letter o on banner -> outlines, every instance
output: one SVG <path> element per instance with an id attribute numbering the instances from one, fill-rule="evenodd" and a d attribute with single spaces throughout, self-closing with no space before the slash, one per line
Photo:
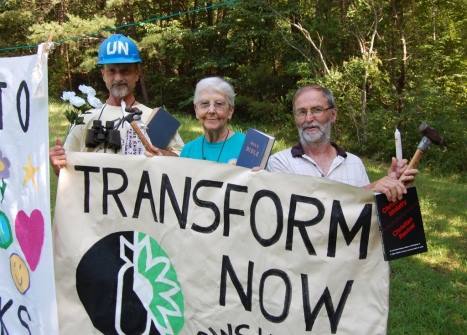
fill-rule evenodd
<path id="1" fill-rule="evenodd" d="M 281 235 L 283 228 L 283 211 L 281 203 L 279 198 L 277 194 L 269 190 L 260 190 L 254 194 L 251 205 L 250 214 L 250 224 L 252 232 L 255 238 L 261 245 L 265 247 L 270 246 L 277 242 Z M 277 221 L 276 230 L 273 235 L 269 238 L 264 238 L 259 234 L 256 223 L 256 208 L 260 199 L 266 197 L 272 200 L 276 210 L 276 215 Z M 269 221 L 266 223 L 271 224 Z"/>
<path id="2" fill-rule="evenodd" d="M 18 119 L 19 119 L 22 130 L 26 133 L 27 132 L 29 127 L 30 107 L 30 97 L 28 88 L 27 83 L 23 80 L 20 84 L 19 88 L 18 88 L 16 100 L 17 106 Z M 26 103 L 25 108 L 26 106 L 25 117 L 25 121 L 23 121 L 23 119 L 21 107 L 21 98 L 23 90 L 26 99 Z"/>
<path id="3" fill-rule="evenodd" d="M 290 280 L 285 272 L 277 269 L 270 269 L 263 273 L 260 282 L 259 292 L 260 302 L 260 308 L 262 313 L 265 318 L 272 322 L 277 323 L 283 322 L 287 318 L 291 302 L 291 291 L 292 289 Z M 285 287 L 284 306 L 282 311 L 280 315 L 275 316 L 266 311 L 264 304 L 264 289 L 265 283 L 267 278 L 273 276 L 280 278 L 284 283 Z M 266 296 L 272 296 L 271 294 Z"/>

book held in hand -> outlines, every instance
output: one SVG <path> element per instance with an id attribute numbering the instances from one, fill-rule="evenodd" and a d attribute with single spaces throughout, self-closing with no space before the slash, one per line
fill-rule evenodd
<path id="1" fill-rule="evenodd" d="M 415 187 L 409 187 L 403 199 L 393 202 L 388 201 L 385 194 L 376 194 L 376 202 L 382 236 L 384 254 L 385 260 L 391 260 L 416 254 L 426 252 L 427 248 L 422 218 L 417 193 Z"/>
<path id="2" fill-rule="evenodd" d="M 260 131 L 256 129 L 250 128 L 246 134 L 245 140 L 240 152 L 236 165 L 245 167 L 249 168 L 258 167 L 265 168 L 271 152 L 275 139 L 274 137 Z"/>
<path id="3" fill-rule="evenodd" d="M 168 112 L 167 112 L 162 105 L 154 115 L 149 121 L 147 125 L 147 133 L 152 145 L 159 148 L 165 149 L 168 145 L 178 129 L 180 125 L 180 122 Z"/>

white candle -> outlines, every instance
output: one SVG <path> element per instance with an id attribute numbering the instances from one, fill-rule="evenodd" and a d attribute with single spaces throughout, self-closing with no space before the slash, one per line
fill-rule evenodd
<path id="1" fill-rule="evenodd" d="M 395 139 L 396 157 L 399 160 L 403 159 L 402 158 L 402 148 L 401 135 L 398 129 L 396 127 L 394 135 Z"/>

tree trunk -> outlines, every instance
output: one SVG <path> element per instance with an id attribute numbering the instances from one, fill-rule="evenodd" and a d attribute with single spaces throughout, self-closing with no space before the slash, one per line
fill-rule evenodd
<path id="1" fill-rule="evenodd" d="M 369 67 L 375 55 L 374 46 L 375 40 L 378 33 L 378 25 L 382 18 L 381 9 L 376 7 L 376 6 L 373 2 L 372 7 L 374 17 L 374 21 L 372 25 L 372 30 L 370 40 L 366 41 L 364 36 L 368 34 L 357 33 L 357 38 L 359 45 L 361 53 L 362 59 L 364 62 L 364 74 L 362 79 L 361 90 L 361 110 L 360 119 L 362 131 L 361 132 L 360 144 L 367 142 L 367 125 L 368 121 L 367 108 L 369 89 L 369 85 L 368 81 L 369 75 Z"/>
<path id="2" fill-rule="evenodd" d="M 206 7 L 208 7 L 207 12 L 207 25 L 209 26 L 213 26 L 214 24 L 214 17 L 213 12 L 214 10 L 210 8 L 212 5 L 212 1 L 207 1 L 206 3 Z"/>
<path id="3" fill-rule="evenodd" d="M 106 5 L 106 0 L 100 0 L 96 1 L 96 6 L 97 10 L 101 11 L 105 9 Z"/>
<path id="4" fill-rule="evenodd" d="M 197 15 L 196 11 L 195 13 L 191 14 L 191 28 L 193 31 L 196 27 L 197 22 L 196 21 Z M 198 0 L 195 0 L 194 3 L 193 9 L 194 7 L 195 9 L 199 7 L 199 3 Z"/>
<path id="5" fill-rule="evenodd" d="M 72 86 L 72 82 L 71 69 L 69 57 L 68 46 L 67 44 L 61 44 L 60 47 L 60 54 L 65 56 L 66 75 L 66 79 L 68 87 L 69 90 L 73 90 Z M 65 20 L 65 17 L 68 11 L 68 1 L 61 1 L 58 14 L 58 23 L 63 24 Z"/>
<path id="6" fill-rule="evenodd" d="M 404 107 L 404 94 L 406 82 L 407 51 L 406 41 L 404 31 L 404 18 L 403 5 L 400 0 L 392 0 L 393 19 L 394 25 L 398 33 L 400 41 L 400 45 L 401 53 L 399 60 L 399 71 L 397 79 L 395 84 L 397 96 L 396 109 L 396 113 L 401 114 Z"/>
<path id="7" fill-rule="evenodd" d="M 148 104 L 149 100 L 147 90 L 145 83 L 144 76 L 144 75 L 141 71 L 140 76 L 140 80 L 139 78 L 140 85 L 143 101 L 144 104 Z"/>
<path id="8" fill-rule="evenodd" d="M 340 0 L 340 24 L 344 26 L 347 20 L 347 13 L 350 2 L 349 0 Z"/>
<path id="9" fill-rule="evenodd" d="M 132 7 L 129 0 L 125 0 L 123 6 L 123 17 L 124 23 L 131 23 L 135 22 Z M 127 32 L 128 30 L 130 37 L 131 35 L 134 39 L 136 36 L 136 27 L 137 26 L 134 25 L 127 27 Z"/>

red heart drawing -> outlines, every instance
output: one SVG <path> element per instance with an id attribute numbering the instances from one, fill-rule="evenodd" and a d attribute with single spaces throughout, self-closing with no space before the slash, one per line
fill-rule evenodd
<path id="1" fill-rule="evenodd" d="M 32 271 L 35 270 L 39 262 L 42 248 L 44 241 L 44 220 L 41 211 L 34 209 L 31 213 L 30 217 L 22 210 L 18 212 L 15 221 L 15 231 L 18 242 Z"/>

